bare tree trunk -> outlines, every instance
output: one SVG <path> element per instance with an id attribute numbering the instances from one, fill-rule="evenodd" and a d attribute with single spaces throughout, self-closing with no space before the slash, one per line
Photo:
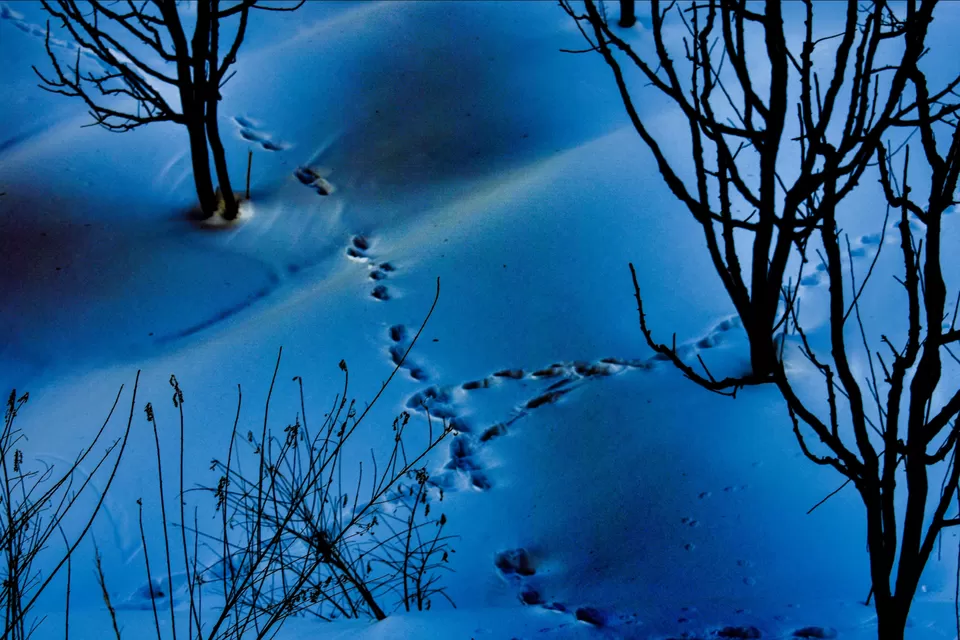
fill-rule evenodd
<path id="1" fill-rule="evenodd" d="M 209 155 L 207 144 L 208 138 L 205 130 L 206 126 L 206 112 L 208 92 L 207 69 L 209 46 L 209 26 L 211 18 L 209 0 L 201 0 L 197 5 L 197 19 L 191 43 L 192 55 L 189 59 L 192 63 L 192 103 L 194 115 L 198 122 L 198 129 L 203 132 L 203 162 L 207 168 L 207 180 L 210 182 Z M 209 211 L 210 215 L 214 214 L 219 203 L 214 195 L 215 204 L 213 210 Z M 192 150 L 194 157 L 197 150 Z"/>
<path id="2" fill-rule="evenodd" d="M 881 504 L 883 500 L 890 497 L 881 497 L 878 491 L 858 487 L 866 508 L 867 522 L 867 540 L 869 553 L 871 584 L 878 624 L 878 640 L 902 640 L 905 629 L 906 613 L 902 606 L 899 590 L 895 596 L 891 590 L 891 581 L 896 553 L 896 541 L 887 540 L 888 536 L 884 529 Z"/>
<path id="3" fill-rule="evenodd" d="M 620 18 L 618 24 L 621 27 L 627 28 L 632 27 L 636 23 L 635 4 L 635 0 L 620 0 Z"/>
<path id="4" fill-rule="evenodd" d="M 232 220 L 236 218 L 239 212 L 239 206 L 231 184 L 224 150 L 220 136 L 218 118 L 218 103 L 221 98 L 217 71 L 219 63 L 218 53 L 219 43 L 219 20 L 216 16 L 219 9 L 219 0 L 212 0 L 209 32 L 210 36 L 208 58 L 209 69 L 208 76 L 208 88 L 206 98 L 206 125 L 207 137 L 213 157 L 221 195 L 224 203 L 223 217 L 228 220 Z"/>
<path id="5" fill-rule="evenodd" d="M 888 575 L 877 580 L 875 575 L 873 582 L 874 608 L 877 613 L 877 640 L 903 640 L 907 627 L 907 618 L 916 588 L 916 584 L 908 596 L 899 592 L 895 595 L 890 594 L 889 571 Z"/>
<path id="6" fill-rule="evenodd" d="M 904 640 L 909 604 L 908 600 L 905 605 L 899 596 L 889 600 L 883 604 L 878 600 L 876 604 L 878 631 L 878 640 Z"/>
<path id="7" fill-rule="evenodd" d="M 214 214 L 217 208 L 217 200 L 214 187 L 212 182 L 206 136 L 203 119 L 198 114 L 191 117 L 187 126 L 190 142 L 191 159 L 195 185 L 202 212 L 208 217 Z"/>
<path id="8" fill-rule="evenodd" d="M 216 100 L 212 100 L 207 109 L 206 120 L 206 133 L 213 156 L 220 191 L 224 204 L 224 210 L 223 215 L 225 219 L 232 220 L 236 218 L 239 212 L 239 204 L 233 191 L 229 176 L 225 153 L 220 137 L 216 104 Z"/>
<path id="9" fill-rule="evenodd" d="M 165 20 L 176 50 L 177 81 L 182 111 L 189 137 L 193 173 L 196 189 L 202 212 L 208 217 L 213 215 L 217 208 L 217 200 L 211 176 L 208 147 L 203 114 L 204 104 L 199 98 L 201 91 L 195 85 L 191 77 L 190 55 L 189 48 L 178 14 L 174 5 L 163 3 L 158 5 Z"/>
<path id="10" fill-rule="evenodd" d="M 777 354 L 773 340 L 773 329 L 776 318 L 767 313 L 768 304 L 764 300 L 759 303 L 751 302 L 752 311 L 747 314 L 740 314 L 744 329 L 749 339 L 750 358 L 752 373 L 755 377 L 762 378 L 770 375 L 775 371 L 777 362 Z"/>

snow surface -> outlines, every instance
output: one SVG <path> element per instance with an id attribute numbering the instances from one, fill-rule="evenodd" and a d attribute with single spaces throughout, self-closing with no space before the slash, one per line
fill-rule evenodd
<path id="1" fill-rule="evenodd" d="M 636 263 L 656 334 L 676 336 L 721 371 L 746 368 L 744 340 L 704 250 L 699 229 L 663 187 L 648 154 L 627 122 L 610 76 L 600 56 L 560 53 L 583 45 L 571 20 L 552 2 L 308 3 L 299 13 L 258 15 L 221 105 L 228 156 L 238 177 L 252 148 L 254 216 L 229 229 L 201 229 L 186 216 L 195 201 L 184 132 L 159 124 L 119 136 L 88 127 L 81 105 L 37 90 L 30 64 L 46 69 L 41 10 L 35 3 L 0 4 L 0 46 L 6 98 L 0 108 L 0 383 L 32 394 L 19 420 L 30 437 L 28 457 L 69 461 L 103 419 L 122 383 L 127 403 L 136 370 L 141 370 L 135 433 L 103 517 L 94 528 L 124 629 L 149 629 L 153 618 L 137 595 L 146 583 L 134 500 L 155 511 L 152 446 L 141 411 L 152 400 L 167 452 L 177 443 L 168 377 L 175 372 L 186 395 L 188 484 L 212 484 L 209 460 L 224 450 L 233 420 L 238 382 L 244 393 L 241 432 L 258 424 L 278 349 L 284 354 L 271 408 L 276 429 L 291 421 L 300 409 L 292 376 L 304 377 L 307 406 L 322 410 L 341 386 L 340 359 L 350 365 L 352 396 L 369 401 L 393 368 L 391 352 L 420 326 L 440 281 L 440 301 L 419 343 L 357 437 L 356 456 L 378 448 L 394 415 L 433 387 L 434 407 L 457 420 L 462 433 L 431 460 L 431 471 L 448 487 L 443 509 L 458 540 L 446 587 L 457 608 L 391 616 L 386 622 L 288 623 L 281 638 L 636 638 L 703 637 L 756 627 L 767 637 L 787 637 L 815 626 L 854 639 L 875 637 L 875 614 L 862 603 L 869 589 L 861 505 L 853 489 L 844 490 L 809 516 L 805 512 L 842 481 L 801 456 L 778 395 L 771 389 L 746 389 L 735 402 L 706 393 L 652 360 L 638 328 L 627 262 Z M 955 533 L 928 569 L 911 618 L 910 638 L 954 638 Z M 106 620 L 86 549 L 76 560 L 71 628 L 77 638 L 103 637 Z M 865 257 L 874 253 L 882 213 L 850 222 Z M 536 573 L 524 578 L 496 568 L 498 554 L 524 549 Z M 653 97 L 639 104 L 661 132 L 677 126 L 679 116 Z M 59 596 L 47 599 L 39 638 L 60 637 L 63 620 Z M 816 318 L 820 281 L 808 281 L 804 311 Z M 520 594 L 533 590 L 562 611 L 521 604 Z M 892 297 L 874 296 L 865 314 L 882 318 Z M 935 38 L 944 43 L 957 16 L 934 24 Z M 943 246 L 956 246 L 956 223 L 949 225 Z M 480 439 L 495 424 L 506 425 L 498 438 Z"/>

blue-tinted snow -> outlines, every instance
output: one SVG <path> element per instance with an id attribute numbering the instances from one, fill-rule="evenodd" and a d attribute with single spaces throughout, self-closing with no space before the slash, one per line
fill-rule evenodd
<path id="1" fill-rule="evenodd" d="M 362 401 L 372 398 L 431 304 L 437 276 L 443 288 L 434 318 L 356 442 L 356 457 L 382 446 L 393 413 L 426 401 L 463 431 L 430 462 L 447 491 L 443 507 L 460 537 L 448 590 L 459 607 L 369 624 L 291 625 L 287 637 L 386 638 L 515 637 L 749 637 L 755 627 L 766 637 L 838 632 L 842 638 L 871 638 L 873 610 L 860 604 L 868 589 L 861 509 L 856 493 L 846 489 L 810 516 L 804 512 L 841 482 L 801 457 L 775 391 L 748 390 L 736 402 L 706 394 L 652 359 L 639 333 L 626 262 L 636 262 L 655 331 L 667 341 L 671 333 L 720 372 L 745 368 L 743 340 L 706 257 L 698 228 L 667 192 L 622 111 L 608 71 L 598 56 L 558 53 L 583 44 L 572 23 L 553 3 L 308 3 L 298 14 L 259 15 L 222 103 L 223 129 L 237 182 L 253 149 L 255 215 L 234 229 L 200 230 L 184 216 L 194 202 L 184 132 L 160 124 L 124 136 L 86 128 L 82 106 L 36 90 L 30 63 L 46 70 L 37 5 L 16 2 L 0 22 L 0 49 L 13 99 L 3 101 L 0 141 L 0 339 L 1 381 L 34 393 L 21 421 L 31 435 L 29 454 L 53 461 L 70 459 L 103 417 L 118 387 L 142 368 L 137 414 L 153 400 L 171 462 L 177 436 L 167 377 L 175 371 L 186 394 L 188 484 L 216 481 L 205 469 L 226 443 L 240 382 L 245 394 L 241 430 L 257 424 L 278 347 L 285 347 L 280 380 L 272 405 L 277 430 L 292 420 L 300 407 L 290 377 L 304 376 L 308 407 L 319 413 L 340 387 L 339 359 L 349 362 L 353 393 Z M 137 606 L 145 584 L 134 500 L 156 510 L 150 441 L 142 418 L 106 514 L 95 529 L 125 625 L 153 624 Z M 916 638 L 950 637 L 957 541 L 946 538 L 942 560 L 931 562 L 913 615 Z M 73 624 L 79 637 L 94 637 L 103 622 L 99 592 L 75 587 Z M 883 211 L 872 210 L 847 222 L 864 260 L 872 256 Z M 683 120 L 652 97 L 642 105 L 661 131 L 682 130 Z M 815 321 L 824 291 L 815 277 L 805 291 L 808 319 Z M 889 297 L 877 296 L 866 311 L 882 319 Z M 43 633 L 59 636 L 57 600 Z M 75 578 L 93 586 L 91 571 L 77 569 Z M 948 12 L 936 37 L 951 34 Z M 954 222 L 944 244 L 957 246 Z M 336 189 L 321 196 L 321 178 Z"/>

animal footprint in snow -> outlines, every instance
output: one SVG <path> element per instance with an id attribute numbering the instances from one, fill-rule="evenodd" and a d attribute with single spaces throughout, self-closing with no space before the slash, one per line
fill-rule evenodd
<path id="1" fill-rule="evenodd" d="M 4 3 L 0 3 L 0 18 L 5 19 L 16 21 L 22 21 L 24 17 L 23 15 L 10 9 L 8 5 Z"/>
<path id="2" fill-rule="evenodd" d="M 695 345 L 697 349 L 701 350 L 710 349 L 721 345 L 725 340 L 728 333 L 742 326 L 741 319 L 737 316 L 730 316 L 717 324 L 707 335 L 696 341 Z"/>
<path id="3" fill-rule="evenodd" d="M 506 578 L 513 576 L 519 576 L 528 577 L 536 574 L 536 570 L 530 557 L 528 552 L 523 548 L 516 548 L 518 549 L 507 550 L 497 553 L 494 559 L 494 563 L 500 574 Z"/>
<path id="4" fill-rule="evenodd" d="M 729 626 L 718 630 L 714 633 L 717 637 L 722 638 L 741 640 L 756 640 L 763 637 L 762 632 L 757 628 L 753 626 Z"/>
<path id="5" fill-rule="evenodd" d="M 575 618 L 579 621 L 598 627 L 603 627 L 608 626 L 612 619 L 610 615 L 599 609 L 587 606 L 577 608 L 575 612 Z"/>
<path id="6" fill-rule="evenodd" d="M 461 432 L 455 435 L 450 443 L 450 457 L 441 472 L 430 478 L 431 482 L 441 488 L 448 490 L 461 490 L 470 488 L 481 491 L 486 491 L 491 489 L 493 485 L 477 457 L 476 441 L 469 434 Z"/>
<path id="7" fill-rule="evenodd" d="M 276 141 L 272 139 L 271 135 L 261 130 L 257 122 L 250 118 L 242 116 L 237 116 L 233 118 L 233 123 L 237 126 L 240 137 L 246 140 L 257 144 L 265 150 L 274 152 L 288 149 L 289 145 L 285 143 Z"/>
<path id="8" fill-rule="evenodd" d="M 721 346 L 728 338 L 728 334 L 743 326 L 740 318 L 736 315 L 731 315 L 718 323 L 705 335 L 693 341 L 676 347 L 676 355 L 683 360 L 691 359 L 699 352 Z M 657 353 L 645 361 L 635 360 L 626 360 L 615 358 L 604 358 L 601 363 L 618 367 L 608 372 L 596 368 L 590 372 L 594 375 L 610 375 L 621 371 L 625 368 L 645 370 L 652 370 L 671 359 L 667 354 Z"/>
<path id="9" fill-rule="evenodd" d="M 572 390 L 572 388 L 559 388 L 554 390 L 550 390 L 545 393 L 531 399 L 525 403 L 524 408 L 530 410 L 536 409 L 542 406 L 555 403 L 561 398 Z"/>
<path id="10" fill-rule="evenodd" d="M 371 292 L 372 296 L 377 299 L 383 301 L 389 300 L 391 296 L 389 290 L 386 285 L 380 282 L 387 279 L 389 274 L 396 270 L 390 262 L 383 262 L 378 266 L 372 267 L 368 277 L 372 280 L 378 283 Z"/>
<path id="11" fill-rule="evenodd" d="M 326 178 L 323 174 L 328 172 L 311 167 L 305 167 L 301 166 L 295 170 L 294 175 L 301 183 L 313 189 L 320 195 L 325 196 L 330 195 L 337 190 Z"/>
<path id="12" fill-rule="evenodd" d="M 165 580 L 156 578 L 152 578 L 148 583 L 137 588 L 125 602 L 120 603 L 120 608 L 139 609 L 146 609 L 152 606 L 151 601 L 163 601 L 168 597 L 169 591 L 165 585 Z"/>
<path id="13" fill-rule="evenodd" d="M 813 626 L 809 626 L 794 631 L 791 637 L 812 640 L 831 640 L 837 638 L 838 632 L 833 628 Z"/>
<path id="14" fill-rule="evenodd" d="M 555 363 L 546 368 L 535 371 L 531 374 L 532 377 L 537 379 L 548 378 L 553 378 L 562 375 L 566 369 L 563 364 Z"/>
<path id="15" fill-rule="evenodd" d="M 874 259 L 884 238 L 881 232 L 863 235 L 850 241 L 849 257 L 856 260 L 863 259 Z M 827 270 L 827 265 L 821 261 L 814 266 L 814 271 L 803 277 L 800 281 L 801 287 L 814 287 L 826 284 L 828 279 Z M 912 230 L 916 232 L 921 231 L 921 227 L 911 220 L 910 225 Z M 895 233 L 899 233 L 897 226 L 897 222 L 889 228 Z M 891 240 L 891 234 L 888 230 L 887 241 Z M 844 254 L 843 258 L 845 263 L 848 256 Z"/>
<path id="16" fill-rule="evenodd" d="M 537 572 L 526 549 L 520 548 L 500 552 L 493 558 L 493 563 L 501 577 L 509 583 L 518 587 L 517 596 L 523 604 L 528 606 L 539 605 L 548 610 L 566 612 L 566 607 L 557 603 L 547 604 L 531 579 Z"/>
<path id="17" fill-rule="evenodd" d="M 410 346 L 410 338 L 407 329 L 404 325 L 393 325 L 388 331 L 391 344 L 388 350 L 393 364 L 407 371 L 412 379 L 423 382 L 429 380 L 429 375 L 424 368 L 417 364 L 411 358 L 405 357 Z M 417 410 L 421 410 L 421 406 L 414 406 L 410 404 L 413 400 L 408 400 L 408 407 Z"/>
<path id="18" fill-rule="evenodd" d="M 369 260 L 367 253 L 370 247 L 370 242 L 364 235 L 356 235 L 351 240 L 346 250 L 347 256 L 356 260 L 365 261 Z"/>
<path id="19" fill-rule="evenodd" d="M 385 301 L 390 300 L 390 295 L 389 290 L 385 285 L 381 284 L 377 284 L 371 292 L 371 296 L 378 300 Z"/>
<path id="20" fill-rule="evenodd" d="M 365 235 L 356 235 L 351 240 L 345 252 L 349 258 L 367 264 L 370 272 L 368 277 L 376 283 L 370 292 L 371 297 L 381 301 L 389 301 L 392 297 L 391 291 L 384 282 L 396 269 L 392 263 L 388 262 L 376 263 L 369 254 L 371 247 L 371 242 Z"/>
<path id="21" fill-rule="evenodd" d="M 574 362 L 574 371 L 582 377 L 607 376 L 614 374 L 619 371 L 619 365 L 615 365 L 609 362 L 594 363 Z"/>
<path id="22" fill-rule="evenodd" d="M 431 419 L 440 419 L 445 426 L 453 431 L 454 437 L 450 442 L 449 459 L 439 474 L 431 479 L 432 483 L 442 488 L 451 489 L 470 487 L 482 491 L 492 489 L 492 483 L 484 471 L 477 456 L 477 442 L 470 433 L 474 430 L 470 422 L 458 413 L 449 389 L 431 386 L 416 393 L 407 400 L 406 405 L 408 409 L 425 413 Z M 397 326 L 391 328 L 391 335 L 403 339 L 404 331 Z"/>
<path id="23" fill-rule="evenodd" d="M 502 578 L 519 588 L 518 598 L 524 605 L 541 605 L 545 602 L 537 589 L 528 580 L 536 574 L 536 570 L 527 551 L 521 547 L 497 553 L 494 559 L 494 564 Z"/>
<path id="24" fill-rule="evenodd" d="M 63 40 L 52 36 L 48 37 L 47 30 L 45 26 L 27 22 L 24 15 L 14 10 L 5 3 L 0 2 L 0 19 L 9 20 L 15 27 L 23 32 L 52 47 L 65 49 L 74 53 L 74 57 L 78 53 L 86 58 L 84 64 L 89 65 L 98 71 L 103 71 L 102 65 L 94 52 L 84 47 L 80 47 L 73 40 Z"/>
<path id="25" fill-rule="evenodd" d="M 437 418 L 444 419 L 451 419 L 458 416 L 452 404 L 453 400 L 448 390 L 435 386 L 431 386 L 416 393 L 407 400 L 406 406 L 411 409 L 420 411 L 424 411 Z"/>
<path id="26" fill-rule="evenodd" d="M 484 443 L 501 436 L 506 435 L 507 431 L 507 426 L 501 423 L 497 423 L 483 431 L 480 437 L 480 441 Z"/>
<path id="27" fill-rule="evenodd" d="M 467 391 L 471 391 L 479 389 L 485 389 L 489 388 L 491 383 L 489 378 L 483 378 L 485 379 L 470 381 L 462 384 L 461 388 Z"/>

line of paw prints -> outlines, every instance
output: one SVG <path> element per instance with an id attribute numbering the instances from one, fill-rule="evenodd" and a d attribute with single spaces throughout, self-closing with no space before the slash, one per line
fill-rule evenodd
<path id="1" fill-rule="evenodd" d="M 391 262 L 376 262 L 369 253 L 372 244 L 370 239 L 362 235 L 356 235 L 351 240 L 345 252 L 349 259 L 365 264 L 368 268 L 368 277 L 374 284 L 370 293 L 371 297 L 380 301 L 388 301 L 393 296 L 385 281 L 397 270 Z M 400 340 L 391 340 L 396 343 Z M 396 357 L 393 362 L 397 364 Z"/>
<path id="2" fill-rule="evenodd" d="M 710 640 L 716 638 L 728 640 L 760 640 L 766 637 L 772 637 L 783 638 L 785 634 L 766 635 L 758 627 L 750 625 L 731 625 L 706 630 L 701 632 L 695 631 L 685 631 L 673 636 L 668 636 L 666 640 Z M 802 640 L 832 640 L 838 638 L 839 634 L 836 630 L 830 627 L 816 626 L 805 626 L 788 633 L 787 637 Z M 685 615 L 678 618 L 678 623 L 686 624 L 692 621 Z M 692 609 L 684 608 L 685 612 L 692 613 Z"/>
<path id="3" fill-rule="evenodd" d="M 432 385 L 410 396 L 406 402 L 406 408 L 442 421 L 453 429 L 454 436 L 449 444 L 449 457 L 442 470 L 431 477 L 431 482 L 447 490 L 471 489 L 486 491 L 494 486 L 482 461 L 482 448 L 490 441 L 506 435 L 513 425 L 541 407 L 557 403 L 588 381 L 615 375 L 631 370 L 651 371 L 663 363 L 667 357 L 658 354 L 648 359 L 605 358 L 595 362 L 556 363 L 530 371 L 516 368 L 501 369 L 483 378 L 448 387 Z M 519 381 L 537 384 L 537 391 L 514 407 L 508 417 L 480 430 L 466 417 L 458 399 L 482 390 Z M 719 346 L 725 342 L 729 333 L 740 326 L 739 318 L 734 316 L 719 323 L 705 336 L 677 349 L 683 358 L 695 357 L 697 353 Z M 388 331 L 390 342 L 389 352 L 394 365 L 400 363 L 408 345 L 406 326 L 394 325 Z M 424 366 L 417 361 L 404 360 L 402 366 L 414 380 L 427 381 L 429 377 Z"/>
<path id="4" fill-rule="evenodd" d="M 850 258 L 860 261 L 867 260 L 872 260 L 881 247 L 881 242 L 899 244 L 899 221 L 890 225 L 884 237 L 880 232 L 876 233 L 863 235 L 850 241 Z M 805 288 L 821 286 L 827 284 L 828 277 L 826 264 L 819 260 L 814 268 L 813 272 L 807 274 L 800 281 L 800 286 Z M 909 224 L 912 232 L 917 235 L 922 234 L 925 228 L 914 220 L 910 220 Z"/>
<path id="5" fill-rule="evenodd" d="M 698 530 L 702 530 L 702 524 L 700 520 L 689 516 L 685 516 L 678 519 L 681 526 L 682 545 L 683 549 L 692 553 L 696 548 L 696 544 L 686 537 L 695 535 Z M 752 575 L 755 565 L 751 560 L 740 559 L 735 563 L 745 574 L 742 579 L 743 584 L 754 587 L 758 581 Z M 732 494 L 749 489 L 749 484 L 724 486 L 722 494 Z M 703 491 L 697 497 L 702 501 L 713 497 L 713 491 Z"/>
<path id="6" fill-rule="evenodd" d="M 7 3 L 0 3 L 0 19 L 8 20 L 18 29 L 44 43 L 46 42 L 47 30 L 45 26 L 27 22 L 22 14 L 14 10 Z M 64 40 L 55 37 L 51 34 L 49 42 L 52 48 L 60 48 L 72 52 L 75 58 L 77 50 L 86 59 L 84 64 L 93 64 L 99 72 L 103 70 L 95 53 L 84 47 L 80 47 L 77 43 L 71 40 Z"/>
<path id="7" fill-rule="evenodd" d="M 634 614 L 619 614 L 593 606 L 572 606 L 544 597 L 543 582 L 537 574 L 541 559 L 523 547 L 501 551 L 494 556 L 494 567 L 500 578 L 514 589 L 520 602 L 526 606 L 534 606 L 570 616 L 577 622 L 599 628 L 626 627 L 639 624 L 638 616 Z M 766 636 L 758 627 L 751 625 L 734 625 L 709 627 L 702 630 L 685 630 L 674 636 L 669 636 L 669 640 L 706 640 L 719 638 L 730 640 L 760 640 Z M 801 640 L 834 640 L 839 634 L 834 628 L 819 626 L 804 626 L 789 632 L 789 637 Z M 689 628 L 696 623 L 697 612 L 695 608 L 682 607 L 676 624 Z M 734 614 L 744 614 L 745 610 L 739 609 Z M 773 637 L 784 637 L 779 632 Z"/>
<path id="8" fill-rule="evenodd" d="M 850 242 L 850 257 L 855 260 L 868 262 L 874 259 L 882 244 L 899 244 L 900 240 L 899 231 L 899 222 L 889 225 L 885 238 L 879 233 L 863 235 Z M 820 287 L 828 285 L 827 265 L 822 261 L 818 261 L 812 272 L 804 276 L 800 281 L 800 287 L 808 289 Z M 915 236 L 922 236 L 926 229 L 915 220 L 911 219 L 908 224 Z M 955 328 L 952 322 L 945 320 L 942 327 L 945 331 Z M 945 216 L 954 213 L 956 207 L 950 207 L 945 212 Z"/>
<path id="9" fill-rule="evenodd" d="M 432 475 L 428 480 L 441 495 L 452 490 L 490 490 L 493 485 L 483 466 L 482 447 L 486 442 L 506 434 L 514 423 L 538 408 L 558 401 L 586 381 L 618 374 L 628 370 L 651 371 L 666 359 L 658 355 L 646 360 L 628 360 L 617 358 L 606 358 L 596 362 L 555 363 L 529 372 L 513 368 L 499 370 L 489 376 L 450 387 L 431 385 L 410 396 L 406 403 L 407 409 L 424 413 L 452 428 L 454 433 L 449 446 L 449 458 L 441 471 Z M 638 623 L 636 615 L 619 615 L 593 606 L 571 606 L 545 598 L 542 582 L 537 576 L 538 558 L 523 548 L 505 550 L 495 555 L 493 564 L 501 578 L 514 587 L 519 601 L 526 606 L 535 606 L 573 618 L 566 624 L 586 624 L 599 628 L 614 628 Z M 483 430 L 477 430 L 459 408 L 458 397 L 495 386 L 524 380 L 543 382 L 546 386 L 516 408 L 509 418 Z M 713 628 L 701 633 L 685 631 L 670 640 L 706 640 L 717 638 L 754 640 L 765 637 L 758 627 L 731 625 Z M 740 326 L 739 318 L 731 317 L 719 323 L 707 335 L 679 349 L 685 357 L 695 357 L 698 352 L 718 346 L 724 342 L 726 334 Z M 409 331 L 402 324 L 389 327 L 390 354 L 394 364 L 400 362 L 409 344 Z M 838 637 L 835 629 L 808 625 L 791 632 L 790 637 L 805 640 L 831 640 Z M 425 380 L 429 377 L 420 363 L 403 360 L 403 367 L 414 380 Z M 748 489 L 748 485 L 730 485 L 723 488 L 723 493 L 729 494 Z M 679 523 L 695 530 L 701 522 L 685 516 Z M 738 560 L 737 565 L 748 572 L 755 566 L 749 560 Z M 689 623 L 693 614 L 689 613 L 677 619 L 678 624 Z M 712 492 L 706 491 L 699 495 L 700 499 L 711 498 Z M 745 585 L 756 582 L 748 575 L 744 579 Z M 692 551 L 694 544 L 687 544 L 685 548 Z"/>
<path id="10" fill-rule="evenodd" d="M 399 365 L 413 380 L 421 382 L 429 381 L 430 377 L 426 369 L 422 366 L 412 357 L 404 358 L 410 346 L 411 337 L 404 325 L 394 325 L 389 330 L 390 345 L 388 351 L 391 361 L 395 366 Z M 443 418 L 439 415 L 432 417 Z"/>
<path id="11" fill-rule="evenodd" d="M 569 606 L 562 603 L 545 599 L 542 593 L 542 588 L 537 573 L 537 559 L 524 548 L 517 548 L 498 552 L 494 557 L 494 566 L 499 576 L 516 591 L 519 601 L 526 606 L 534 606 L 572 617 L 575 622 L 601 628 L 637 624 L 637 615 L 619 615 L 591 606 Z"/>
<path id="12" fill-rule="evenodd" d="M 259 123 L 252 119 L 244 116 L 234 116 L 233 121 L 237 128 L 239 136 L 245 140 L 257 144 L 265 150 L 273 152 L 283 151 L 291 147 L 290 145 L 281 141 L 274 140 L 272 135 L 264 131 L 260 128 Z"/>

